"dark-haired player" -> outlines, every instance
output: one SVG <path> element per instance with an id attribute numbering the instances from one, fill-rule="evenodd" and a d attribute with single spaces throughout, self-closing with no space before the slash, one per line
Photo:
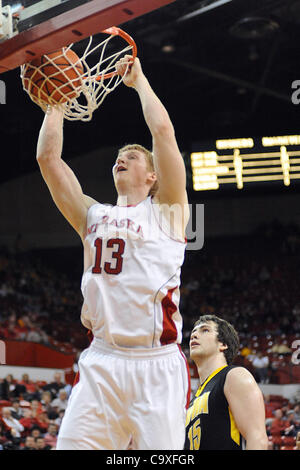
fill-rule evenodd
<path id="1" fill-rule="evenodd" d="M 200 380 L 200 385 L 188 409 L 186 423 L 186 439 L 185 448 L 192 450 L 267 450 L 268 442 L 265 425 L 265 411 L 262 393 L 250 372 L 245 368 L 231 365 L 239 349 L 239 341 L 238 334 L 230 323 L 214 315 L 203 315 L 195 324 L 190 337 L 190 355 L 197 367 Z"/>

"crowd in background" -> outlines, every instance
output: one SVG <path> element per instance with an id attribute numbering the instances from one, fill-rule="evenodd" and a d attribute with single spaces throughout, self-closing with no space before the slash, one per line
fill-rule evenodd
<path id="1" fill-rule="evenodd" d="M 23 374 L 22 379 L 18 381 L 10 374 L 0 380 L 0 450 L 55 450 L 56 446 L 58 431 L 66 408 L 71 390 L 71 386 L 65 383 L 60 373 L 56 373 L 50 383 L 31 380 L 28 374 Z"/>
<path id="2" fill-rule="evenodd" d="M 205 241 L 203 249 L 199 251 L 187 251 L 182 273 L 180 310 L 184 320 L 184 332 L 183 347 L 188 346 L 188 339 L 193 325 L 201 313 L 214 313 L 234 324 L 243 342 L 255 335 L 271 335 L 279 337 L 283 334 L 291 334 L 300 335 L 300 295 L 298 275 L 300 268 L 300 232 L 296 226 L 285 227 L 277 223 L 273 223 L 248 236 L 235 238 L 211 239 Z M 68 249 L 59 254 L 51 253 L 38 256 L 34 253 L 11 253 L 3 247 L 0 251 L 0 336 L 4 339 L 11 339 L 40 342 L 46 344 L 51 344 L 52 339 L 71 342 L 78 350 L 82 349 L 88 344 L 80 320 L 82 297 L 80 289 L 81 273 L 81 249 L 67 256 Z"/>
<path id="3" fill-rule="evenodd" d="M 71 386 L 65 383 L 61 375 L 56 372 L 51 383 L 31 380 L 28 374 L 23 374 L 22 379 L 18 381 L 10 374 L 0 380 L 0 450 L 55 450 L 56 446 L 58 433 L 71 391 Z M 298 435 L 300 445 L 300 393 L 296 393 L 292 398 L 286 399 L 280 396 L 264 395 L 266 414 L 266 428 L 269 439 L 269 450 L 293 450 L 297 448 L 296 439 Z"/>
<path id="4" fill-rule="evenodd" d="M 73 278 L 67 270 L 63 271 L 61 267 L 53 268 L 43 258 L 30 253 L 20 254 L 12 253 L 3 248 L 0 252 L 0 338 L 7 339 L 38 342 L 48 345 L 53 344 L 53 340 L 58 342 L 63 341 L 74 344 L 74 349 L 83 349 L 87 345 L 84 330 L 80 322 L 80 309 L 82 301 L 80 289 L 80 277 Z M 73 276 L 74 271 L 70 270 Z"/>
<path id="5" fill-rule="evenodd" d="M 297 226 L 285 226 L 275 222 L 260 228 L 248 236 L 205 240 L 203 249 L 198 252 L 187 251 L 182 273 L 180 310 L 184 321 L 183 349 L 188 356 L 189 336 L 194 323 L 201 314 L 213 313 L 231 322 L 239 332 L 241 345 L 237 360 L 252 371 L 259 383 L 278 383 L 277 372 L 283 364 L 289 364 L 293 353 L 293 341 L 300 337 L 300 296 L 299 281 L 300 261 L 300 232 Z M 77 354 L 89 344 L 85 329 L 80 322 L 80 313 L 82 298 L 80 289 L 81 271 L 81 251 L 57 254 L 12 252 L 2 247 L 0 251 L 0 339 L 7 339 L 38 342 L 52 347 L 56 345 L 67 345 Z M 12 378 L 2 377 L 0 381 L 0 399 L 10 401 L 12 406 L 3 406 L 0 424 L 0 445 L 5 448 L 46 449 L 55 447 L 55 441 L 64 407 L 54 405 L 55 401 L 61 399 L 59 390 L 46 388 L 50 385 L 35 383 L 25 378 L 20 384 Z M 298 402 L 288 404 L 288 410 L 279 417 L 282 406 L 275 409 L 266 424 L 271 437 L 271 422 L 286 421 L 280 432 L 290 437 L 299 431 L 299 397 Z M 293 374 L 286 374 L 286 383 L 293 381 Z M 192 376 L 195 371 L 190 361 Z M 70 390 L 65 390 L 67 397 Z M 20 406 L 25 401 L 28 405 Z"/>

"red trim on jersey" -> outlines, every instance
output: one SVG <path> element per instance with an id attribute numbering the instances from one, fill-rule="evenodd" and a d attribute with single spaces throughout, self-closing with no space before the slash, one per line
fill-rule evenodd
<path id="1" fill-rule="evenodd" d="M 169 289 L 166 296 L 162 300 L 161 305 L 162 303 L 163 319 L 163 330 L 162 334 L 160 338 L 161 345 L 164 345 L 176 342 L 178 333 L 177 334 L 177 329 L 175 324 L 172 318 L 173 314 L 177 311 L 177 307 L 172 300 L 172 293 L 176 290 L 178 286 L 177 286 L 172 289 Z"/>
<path id="2" fill-rule="evenodd" d="M 73 383 L 73 387 L 79 382 L 80 378 L 80 376 L 79 371 L 78 371 L 75 376 Z"/>
<path id="3" fill-rule="evenodd" d="M 178 345 L 178 346 L 180 353 L 184 360 L 186 365 L 188 378 L 188 387 L 186 405 L 186 409 L 188 409 L 190 401 L 191 393 L 191 381 L 189 365 L 185 355 L 182 350 L 179 344 Z"/>
<path id="4" fill-rule="evenodd" d="M 92 342 L 94 337 L 92 331 L 90 330 L 88 330 L 87 335 L 88 339 L 90 343 Z"/>
<path id="5" fill-rule="evenodd" d="M 72 387 L 73 387 L 78 383 L 80 379 L 80 375 L 79 371 L 78 371 L 75 376 Z M 90 343 L 91 343 L 94 337 L 93 334 L 91 330 L 88 330 L 87 332 L 87 336 Z"/>

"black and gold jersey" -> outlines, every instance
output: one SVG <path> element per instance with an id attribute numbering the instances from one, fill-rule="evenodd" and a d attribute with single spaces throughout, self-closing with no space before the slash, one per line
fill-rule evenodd
<path id="1" fill-rule="evenodd" d="M 242 450 L 244 447 L 244 441 L 236 425 L 224 393 L 224 385 L 227 374 L 234 366 L 223 366 L 213 372 L 199 388 L 196 393 L 187 411 L 186 424 L 186 434 L 185 449 L 192 450 Z"/>

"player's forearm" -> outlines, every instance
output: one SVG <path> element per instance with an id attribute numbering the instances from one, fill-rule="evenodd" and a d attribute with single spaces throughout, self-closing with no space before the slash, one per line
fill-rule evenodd
<path id="1" fill-rule="evenodd" d="M 173 126 L 167 111 L 162 103 L 152 89 L 146 77 L 142 73 L 137 79 L 135 83 L 135 88 L 139 95 L 145 120 L 148 126 L 150 131 L 153 136 L 159 133 L 164 132 L 170 132 L 174 133 Z"/>
<path id="2" fill-rule="evenodd" d="M 37 147 L 37 160 L 40 161 L 46 160 L 48 158 L 54 159 L 55 158 L 60 158 L 61 156 L 63 144 L 63 113 L 56 109 L 51 109 L 51 111 L 46 113 L 44 119 L 39 135 Z"/>

